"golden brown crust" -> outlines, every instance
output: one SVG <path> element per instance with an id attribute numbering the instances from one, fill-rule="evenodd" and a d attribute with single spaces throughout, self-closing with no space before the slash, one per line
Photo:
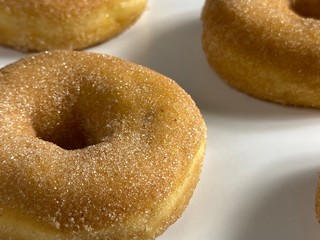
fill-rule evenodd
<path id="1" fill-rule="evenodd" d="M 102 42 L 116 35 L 133 24 L 142 13 L 147 3 L 147 0 L 101 0 L 87 1 L 83 0 L 77 1 L 66 0 L 60 1 L 26 1 L 16 0 L 10 1 L 4 0 L 0 0 L 0 44 L 9 46 L 24 51 L 39 51 L 57 49 L 82 49 Z"/>
<path id="2" fill-rule="evenodd" d="M 206 131 L 204 122 L 199 111 L 191 99 L 177 84 L 163 76 L 143 67 L 110 56 L 88 53 L 56 51 L 31 56 L 0 70 L 0 237 L 10 236 L 14 239 L 42 239 L 44 235 L 49 239 L 83 239 L 152 239 L 163 231 L 178 218 L 187 204 L 199 177 L 205 146 Z"/>
<path id="3" fill-rule="evenodd" d="M 320 97 L 318 93 L 320 89 L 320 69 L 318 64 L 320 53 L 319 43 L 320 39 L 320 21 L 312 18 L 301 17 L 291 6 L 287 0 L 252 1 L 244 0 L 207 0 L 202 12 L 203 30 L 203 46 L 210 64 L 225 81 L 244 92 L 260 98 L 285 104 L 320 107 Z"/>

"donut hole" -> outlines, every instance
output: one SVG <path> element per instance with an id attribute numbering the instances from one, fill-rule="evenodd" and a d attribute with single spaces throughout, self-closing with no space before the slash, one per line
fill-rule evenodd
<path id="1" fill-rule="evenodd" d="M 302 17 L 307 18 L 312 18 L 318 20 L 320 20 L 320 1 L 318 0 L 290 0 L 290 8 L 297 14 Z"/>
<path id="2" fill-rule="evenodd" d="M 57 96 L 52 96 L 45 100 L 47 105 L 40 104 L 34 114 L 32 119 L 33 127 L 36 137 L 42 140 L 53 143 L 58 146 L 66 150 L 71 150 L 82 149 L 102 142 L 111 136 L 114 132 L 119 127 L 117 123 L 119 119 L 123 118 L 120 109 L 122 108 L 117 105 L 119 101 L 115 101 L 116 96 L 109 93 L 103 92 L 96 87 L 98 86 L 82 85 L 84 91 L 79 94 L 73 89 L 68 90 L 69 95 Z M 64 99 L 57 104 L 54 99 Z M 106 100 L 108 104 L 101 105 Z"/>
<path id="3" fill-rule="evenodd" d="M 42 140 L 53 143 L 58 146 L 66 150 L 72 150 L 81 149 L 91 145 L 89 144 L 84 130 L 78 120 L 75 116 L 71 117 L 62 116 L 58 120 L 60 121 L 54 121 L 50 120 L 50 122 L 43 122 L 48 120 L 45 118 L 40 119 L 40 121 L 33 121 L 36 123 L 33 127 L 36 133 L 36 137 Z"/>

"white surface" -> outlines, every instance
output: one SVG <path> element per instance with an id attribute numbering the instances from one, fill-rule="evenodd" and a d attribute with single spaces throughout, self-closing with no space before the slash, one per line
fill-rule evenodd
<path id="1" fill-rule="evenodd" d="M 260 101 L 233 90 L 217 77 L 207 64 L 201 46 L 201 31 L 200 14 L 204 0 L 150 0 L 147 11 L 137 23 L 127 31 L 111 41 L 87 50 L 115 55 L 149 67 L 174 79 L 191 95 L 202 111 L 208 127 L 208 142 L 201 180 L 189 205 L 182 217 L 158 239 L 163 240 L 175 239 L 180 240 L 287 240 L 311 240 L 320 238 L 320 227 L 316 221 L 314 209 L 314 199 L 317 179 L 320 166 L 320 115 L 318 110 L 290 108 Z M 0 63 L 1 67 L 20 58 L 25 55 L 15 51 L 0 47 Z"/>

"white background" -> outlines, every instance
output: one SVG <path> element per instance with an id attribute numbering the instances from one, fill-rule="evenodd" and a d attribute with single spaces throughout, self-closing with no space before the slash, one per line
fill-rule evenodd
<path id="1" fill-rule="evenodd" d="M 205 119 L 208 129 L 208 143 L 200 182 L 188 207 L 181 218 L 161 236 L 159 240 L 277 240 L 305 240 L 320 239 L 320 229 L 315 216 L 314 200 L 320 162 L 320 115 L 318 110 L 285 107 L 261 101 L 245 95 L 234 90 L 221 81 L 208 65 L 201 47 L 201 34 L 202 30 L 200 15 L 204 0 L 150 0 L 147 10 L 134 26 L 122 34 L 108 42 L 86 50 L 114 55 L 149 67 L 174 79 L 190 94 L 199 107 Z M 0 67 L 17 60 L 26 55 L 11 49 L 0 47 Z"/>

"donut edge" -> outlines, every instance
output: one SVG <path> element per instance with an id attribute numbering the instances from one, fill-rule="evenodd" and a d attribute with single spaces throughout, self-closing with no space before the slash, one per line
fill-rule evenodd
<path id="1" fill-rule="evenodd" d="M 127 5 L 122 3 L 120 7 L 116 8 L 117 3 L 109 4 L 102 8 L 94 9 L 90 15 L 86 16 L 74 16 L 74 20 L 70 17 L 66 19 L 60 19 L 59 13 L 55 13 L 59 17 L 51 18 L 40 15 L 39 18 L 28 16 L 28 14 L 20 13 L 20 16 L 15 15 L 9 11 L 6 10 L 6 6 L 0 7 L 0 33 L 0 44 L 24 52 L 39 52 L 47 50 L 67 49 L 70 50 L 79 50 L 91 47 L 99 44 L 117 36 L 133 25 L 141 16 L 147 5 L 147 0 L 132 0 L 133 3 Z M 112 5 L 113 9 L 109 10 L 109 5 Z M 61 23 L 63 20 L 63 28 Z"/>

